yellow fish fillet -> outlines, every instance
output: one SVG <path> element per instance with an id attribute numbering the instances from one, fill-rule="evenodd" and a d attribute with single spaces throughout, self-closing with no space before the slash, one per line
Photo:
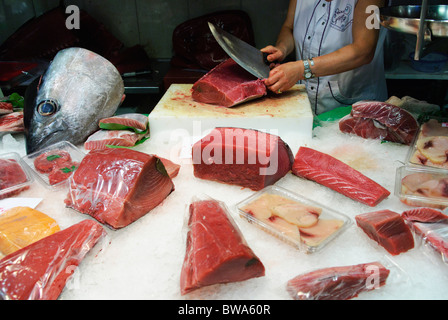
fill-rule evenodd
<path id="1" fill-rule="evenodd" d="M 0 215 L 0 253 L 5 256 L 60 230 L 60 228 L 56 221 L 40 211 L 27 207 L 14 207 L 1 214 Z"/>

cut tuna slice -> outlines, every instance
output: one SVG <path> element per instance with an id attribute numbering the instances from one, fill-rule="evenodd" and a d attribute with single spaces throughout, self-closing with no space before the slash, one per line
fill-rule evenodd
<path id="1" fill-rule="evenodd" d="M 267 90 L 263 81 L 257 78 L 238 65 L 234 60 L 228 59 L 217 66 L 197 81 L 192 88 L 192 96 L 193 100 L 204 103 L 217 105 L 227 107 L 232 107 L 247 101 L 261 97 L 267 94 Z"/>
<path id="2" fill-rule="evenodd" d="M 382 211 L 370 212 L 358 215 L 355 218 L 357 224 L 371 239 L 375 241 L 389 252 L 390 254 L 395 255 L 402 253 L 414 248 L 414 240 L 411 231 L 399 214 L 390 210 L 380 210 Z"/>
<path id="3" fill-rule="evenodd" d="M 117 116 L 106 118 L 99 121 L 99 127 L 103 129 L 112 130 L 134 129 L 138 132 L 145 131 L 148 129 L 148 123 L 149 121 L 147 116 L 142 114 L 134 113 L 129 113 L 127 114 L 117 115 Z"/>
<path id="4" fill-rule="evenodd" d="M 0 102 L 0 115 L 12 113 L 13 111 L 13 105 L 11 103 L 7 102 Z"/>
<path id="5" fill-rule="evenodd" d="M 54 150 L 45 152 L 40 155 L 36 157 L 33 163 L 36 170 L 41 173 L 50 173 L 55 168 L 59 168 L 65 166 L 66 163 L 71 164 L 72 160 L 69 152 L 62 150 Z"/>
<path id="6" fill-rule="evenodd" d="M 439 222 L 443 220 L 448 219 L 448 216 L 447 216 L 440 211 L 439 210 L 427 207 L 421 207 L 423 208 L 418 208 L 407 210 L 403 212 L 402 211 L 402 216 L 406 221 L 413 222 L 425 222 L 423 223 Z"/>
<path id="7" fill-rule="evenodd" d="M 257 277 L 264 276 L 265 272 L 264 266 L 259 259 L 248 246 L 243 236 L 225 209 L 217 200 L 198 200 L 190 204 L 189 211 L 187 242 L 186 254 L 182 268 L 180 281 L 181 293 L 183 295 L 199 288 L 215 284 L 242 281 Z"/>
<path id="8" fill-rule="evenodd" d="M 193 145 L 192 153 L 193 157 L 194 175 L 198 178 L 236 185 L 249 188 L 253 190 L 260 190 L 267 186 L 275 183 L 289 172 L 294 158 L 289 146 L 278 136 L 251 129 L 231 128 L 215 128 L 211 133 Z"/>
<path id="9" fill-rule="evenodd" d="M 133 147 L 141 139 L 146 135 L 144 134 L 139 134 L 132 131 L 126 130 L 100 130 L 89 136 L 84 145 L 85 150 L 91 150 L 104 149 L 110 146 Z"/>
<path id="10" fill-rule="evenodd" d="M 7 300 L 54 300 L 58 298 L 64 287 L 68 279 L 87 254 L 99 240 L 103 235 L 104 230 L 101 225 L 92 220 L 84 220 L 77 224 L 39 240 L 3 258 L 0 262 L 0 298 Z"/>
<path id="11" fill-rule="evenodd" d="M 339 125 L 341 131 L 347 133 L 352 133 L 360 136 L 364 138 L 379 139 L 410 145 L 419 128 L 417 121 L 408 111 L 396 106 L 385 102 L 375 101 L 361 101 L 352 105 L 352 109 L 351 114 L 340 120 Z"/>
<path id="12" fill-rule="evenodd" d="M 300 147 L 296 155 L 292 168 L 292 173 L 298 176 L 317 182 L 352 199 L 373 207 L 389 196 L 390 192 L 377 183 L 343 162 L 327 154 L 305 147 Z"/>
<path id="13" fill-rule="evenodd" d="M 0 116 L 0 132 L 24 132 L 23 112 L 14 112 L 4 115 Z"/>
<path id="14" fill-rule="evenodd" d="M 156 207 L 174 190 L 174 186 L 161 160 L 155 156 L 128 149 L 113 149 L 93 150 L 86 155 L 75 172 L 71 177 L 68 197 L 65 201 L 68 206 L 78 211 L 92 216 L 100 222 L 105 223 L 116 229 L 124 227 L 143 216 Z"/>
<path id="15" fill-rule="evenodd" d="M 0 191 L 9 188 L 15 187 L 27 182 L 28 180 L 27 176 L 20 165 L 16 160 L 12 159 L 0 159 Z M 6 192 L 0 195 L 0 199 L 14 196 L 29 188 L 29 186 L 17 189 L 10 192 Z"/>
<path id="16" fill-rule="evenodd" d="M 287 286 L 287 290 L 291 297 L 296 300 L 347 300 L 356 297 L 363 292 L 377 289 L 385 285 L 390 271 L 377 261 L 372 263 L 360 264 L 351 266 L 333 267 L 316 270 L 308 273 L 302 274 L 288 281 Z"/>
<path id="17" fill-rule="evenodd" d="M 7 255 L 12 253 L 60 230 L 60 228 L 56 221 L 40 211 L 27 207 L 14 207 L 0 214 L 0 254 Z"/>

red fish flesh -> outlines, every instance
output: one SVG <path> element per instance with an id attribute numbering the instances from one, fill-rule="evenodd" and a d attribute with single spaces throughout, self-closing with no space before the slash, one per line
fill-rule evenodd
<path id="1" fill-rule="evenodd" d="M 167 172 L 171 179 L 175 178 L 178 174 L 180 170 L 180 165 L 169 160 L 164 158 L 159 157 L 159 158 L 162 162 Z"/>
<path id="2" fill-rule="evenodd" d="M 426 223 L 439 222 L 443 220 L 448 219 L 448 216 L 447 216 L 440 211 L 439 210 L 428 207 L 421 207 L 423 208 L 418 208 L 407 210 L 403 212 L 402 211 L 402 216 L 406 221 L 413 222 L 421 222 Z"/>
<path id="3" fill-rule="evenodd" d="M 370 212 L 358 215 L 355 218 L 357 224 L 368 236 L 370 238 L 375 241 L 389 252 L 390 254 L 395 255 L 402 253 L 414 248 L 414 240 L 410 229 L 406 224 L 402 217 L 397 213 L 390 210 L 380 210 L 382 211 Z"/>
<path id="4" fill-rule="evenodd" d="M 13 105 L 11 103 L 7 102 L 0 102 L 0 115 L 12 113 L 13 111 Z"/>
<path id="5" fill-rule="evenodd" d="M 376 289 L 385 285 L 390 271 L 377 261 L 372 263 L 360 264 L 351 266 L 333 267 L 321 269 L 300 275 L 288 281 L 287 286 L 287 290 L 291 297 L 296 300 L 347 300 L 357 297 L 360 293 Z"/>
<path id="6" fill-rule="evenodd" d="M 81 212 L 92 216 L 100 222 L 105 223 L 115 229 L 119 229 L 128 225 L 146 214 L 160 204 L 174 189 L 174 185 L 162 162 L 158 157 L 133 150 L 118 148 L 100 150 L 92 150 L 84 157 L 78 168 L 71 177 L 68 197 L 65 201 L 67 206 Z"/>
<path id="7" fill-rule="evenodd" d="M 214 200 L 199 200 L 190 204 L 189 215 L 186 253 L 181 273 L 180 286 L 182 295 L 202 287 L 220 283 L 243 281 L 251 278 L 265 276 L 264 266 L 259 259 L 248 246 L 239 230 L 219 202 Z"/>
<path id="8" fill-rule="evenodd" d="M 292 173 L 298 176 L 317 182 L 352 199 L 373 207 L 390 195 L 390 192 L 377 183 L 343 162 L 329 155 L 307 147 L 300 147 L 296 155 L 292 168 Z"/>
<path id="9" fill-rule="evenodd" d="M 352 109 L 351 114 L 346 116 L 339 121 L 339 127 L 342 132 L 355 134 L 364 138 L 378 139 L 410 145 L 419 127 L 417 121 L 408 111 L 396 106 L 385 102 L 373 101 L 361 101 L 352 105 Z"/>
<path id="10" fill-rule="evenodd" d="M 280 137 L 259 131 L 250 129 L 232 128 L 222 128 L 216 128 L 209 134 L 201 140 L 194 144 L 192 148 L 194 172 L 195 177 L 249 188 L 253 190 L 260 190 L 265 187 L 273 184 L 285 175 L 291 170 L 293 159 L 293 155 L 289 147 Z"/>
<path id="11" fill-rule="evenodd" d="M 142 114 L 134 113 L 130 113 L 128 114 L 124 114 L 103 119 L 100 120 L 99 123 L 100 128 L 104 129 L 113 130 L 120 130 L 130 128 L 135 129 L 139 131 L 145 131 L 148 129 L 148 125 L 149 121 L 148 117 Z"/>
<path id="12" fill-rule="evenodd" d="M 104 149 L 110 146 L 133 147 L 140 140 L 144 137 L 144 134 L 139 134 L 132 131 L 126 130 L 100 130 L 89 136 L 84 145 L 84 149 L 89 150 Z"/>
<path id="13" fill-rule="evenodd" d="M 19 111 L 21 112 L 15 112 L 7 114 L 0 116 L 0 132 L 24 132 L 24 120 L 23 122 L 24 117 L 23 112 Z"/>
<path id="14" fill-rule="evenodd" d="M 448 264 L 448 217 L 440 211 L 432 208 L 424 208 L 418 208 L 405 211 L 402 214 L 403 218 L 409 223 L 412 229 L 424 242 L 429 244 L 430 247 L 440 254 L 444 263 Z"/>
<path id="15" fill-rule="evenodd" d="M 40 155 L 35 159 L 33 163 L 36 170 L 37 171 L 43 174 L 48 174 L 48 181 L 50 185 L 55 185 L 61 182 L 65 181 L 69 178 L 79 165 L 78 162 L 73 161 L 69 153 L 63 150 L 54 150 L 45 152 Z"/>
<path id="16" fill-rule="evenodd" d="M 214 68 L 195 83 L 192 88 L 192 96 L 193 100 L 204 103 L 217 105 L 227 107 L 232 107 L 247 101 L 261 97 L 267 94 L 267 90 L 264 82 L 252 75 L 241 67 L 233 60 L 229 58 Z"/>
<path id="17" fill-rule="evenodd" d="M 0 298 L 7 300 L 56 300 L 59 296 L 69 278 L 88 252 L 91 250 L 104 234 L 104 230 L 101 225 L 92 220 L 84 220 L 76 224 L 63 230 L 57 232 L 8 255 L 0 261 Z"/>
<path id="18" fill-rule="evenodd" d="M 0 191 L 9 188 L 20 185 L 27 182 L 27 176 L 26 174 L 16 160 L 12 159 L 0 159 Z M 29 186 L 19 188 L 6 193 L 0 194 L 0 199 L 2 199 L 16 195 L 29 188 Z"/>

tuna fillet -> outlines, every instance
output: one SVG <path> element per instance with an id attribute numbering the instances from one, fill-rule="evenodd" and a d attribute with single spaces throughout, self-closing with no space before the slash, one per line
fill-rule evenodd
<path id="1" fill-rule="evenodd" d="M 291 297 L 296 300 L 347 300 L 358 296 L 360 293 L 376 289 L 385 285 L 390 271 L 377 261 L 372 263 L 362 264 L 350 266 L 334 267 L 316 270 L 311 272 L 300 275 L 288 281 L 287 286 L 287 290 Z"/>
<path id="2" fill-rule="evenodd" d="M 124 114 L 103 119 L 99 121 L 99 127 L 103 129 L 112 130 L 134 129 L 136 131 L 145 131 L 148 129 L 148 125 L 149 121 L 148 117 L 142 114 L 134 113 L 127 113 L 129 114 Z"/>
<path id="3" fill-rule="evenodd" d="M 140 140 L 146 135 L 140 134 L 127 130 L 100 130 L 89 136 L 84 145 L 84 149 L 89 150 L 104 149 L 110 146 L 133 147 Z"/>
<path id="4" fill-rule="evenodd" d="M 385 102 L 373 101 L 361 101 L 353 104 L 351 114 L 343 118 L 339 121 L 339 125 L 341 132 L 355 134 L 364 138 L 378 139 L 410 145 L 419 127 L 417 122 L 413 116 L 407 111 L 399 107 Z"/>
<path id="5" fill-rule="evenodd" d="M 85 220 L 81 222 L 63 230 L 55 233 L 14 252 L 0 260 L 0 298 L 7 300 L 56 300 L 62 291 L 68 279 L 87 254 L 99 240 L 103 234 L 104 230 L 101 225 L 92 220 Z"/>
<path id="6" fill-rule="evenodd" d="M 243 281 L 251 278 L 265 276 L 264 266 L 259 259 L 247 245 L 243 236 L 226 211 L 218 201 L 212 200 L 199 200 L 190 204 L 188 225 L 187 246 L 180 279 L 181 294 L 183 295 L 199 288 L 215 284 Z"/>
<path id="7" fill-rule="evenodd" d="M 403 219 L 398 213 L 388 210 L 380 210 L 382 211 L 371 212 L 358 215 L 355 218 L 357 224 L 368 236 L 370 238 L 375 241 L 389 252 L 390 254 L 395 255 L 402 253 L 414 248 L 414 240 L 410 229 L 406 224 Z"/>
<path id="8" fill-rule="evenodd" d="M 7 102 L 0 102 L 0 115 L 12 113 L 13 111 L 13 105 L 11 103 Z"/>
<path id="9" fill-rule="evenodd" d="M 390 195 L 390 192 L 380 185 L 353 168 L 339 160 L 327 154 L 305 147 L 300 147 L 296 155 L 292 168 L 292 173 L 298 176 L 317 182 L 352 199 L 373 207 Z"/>
<path id="10" fill-rule="evenodd" d="M 440 211 L 432 208 L 418 208 L 414 209 L 408 210 L 402 213 L 403 218 L 410 224 L 411 228 L 417 236 L 418 236 L 434 250 L 441 255 L 441 257 L 444 263 L 448 264 L 448 217 Z"/>
<path id="11" fill-rule="evenodd" d="M 11 197 L 18 194 L 23 191 L 29 188 L 28 186 L 14 190 L 10 189 L 10 192 L 6 192 L 6 189 L 15 187 L 20 185 L 28 181 L 26 174 L 22 169 L 20 165 L 16 160 L 12 159 L 0 159 L 0 191 L 4 190 L 2 194 L 0 194 L 0 199 Z"/>
<path id="12" fill-rule="evenodd" d="M 215 128 L 213 131 L 201 140 L 194 144 L 192 148 L 194 172 L 195 177 L 249 188 L 253 190 L 260 190 L 267 186 L 275 183 L 290 171 L 294 157 L 289 147 L 280 137 L 255 130 L 236 128 Z"/>
<path id="13" fill-rule="evenodd" d="M 263 81 L 257 78 L 238 65 L 235 61 L 229 58 L 214 68 L 195 83 L 192 88 L 192 97 L 194 101 L 228 107 L 232 107 L 247 101 L 261 97 L 267 94 L 267 90 Z"/>
<path id="14" fill-rule="evenodd" d="M 24 117 L 23 112 L 19 111 L 21 112 L 15 112 L 0 116 L 0 132 L 24 132 Z"/>
<path id="15" fill-rule="evenodd" d="M 71 177 L 68 197 L 65 201 L 68 206 L 78 211 L 92 216 L 100 222 L 105 223 L 115 229 L 121 228 L 126 226 L 143 216 L 160 204 L 174 189 L 173 183 L 160 159 L 155 156 L 128 149 L 112 149 L 96 150 L 90 151 L 84 158 L 75 172 Z"/>

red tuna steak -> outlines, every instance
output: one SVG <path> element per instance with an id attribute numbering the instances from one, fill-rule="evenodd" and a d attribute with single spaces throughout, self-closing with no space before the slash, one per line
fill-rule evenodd
<path id="1" fill-rule="evenodd" d="M 375 101 L 361 101 L 353 104 L 351 114 L 343 118 L 339 121 L 339 125 L 341 132 L 355 134 L 364 138 L 378 139 L 410 145 L 419 127 L 417 122 L 413 116 L 407 111 L 394 105 L 383 102 Z"/>
<path id="2" fill-rule="evenodd" d="M 399 214 L 390 210 L 380 210 L 382 211 L 370 212 L 358 215 L 355 218 L 357 224 L 368 236 L 370 238 L 375 241 L 389 252 L 390 254 L 395 255 L 402 253 L 414 248 L 414 240 L 410 229 Z"/>
<path id="3" fill-rule="evenodd" d="M 95 150 L 91 151 L 85 156 L 80 165 L 70 179 L 69 193 L 66 202 L 67 206 L 85 214 L 89 214 L 100 222 L 105 223 L 115 229 L 119 229 L 128 225 L 146 214 L 161 203 L 175 188 L 162 162 L 158 157 L 132 150 L 111 148 L 113 149 Z"/>
<path id="4" fill-rule="evenodd" d="M 83 220 L 83 221 L 61 231 L 55 233 L 14 252 L 0 260 L 0 298 L 11 300 L 56 300 L 62 291 L 68 279 L 90 250 L 96 244 L 103 234 L 104 230 L 101 225 L 92 220 Z"/>
<path id="5" fill-rule="evenodd" d="M 0 116 L 0 132 L 22 132 L 25 130 L 24 127 L 24 116 L 23 112 L 19 111 L 20 112 L 15 112 L 7 114 Z"/>
<path id="6" fill-rule="evenodd" d="M 295 157 L 292 169 L 292 173 L 298 176 L 317 182 L 352 199 L 373 207 L 389 196 L 390 192 L 377 183 L 343 162 L 327 154 L 305 147 L 300 147 Z"/>
<path id="7" fill-rule="evenodd" d="M 296 300 L 347 300 L 356 297 L 363 292 L 373 290 L 385 285 L 390 271 L 378 262 L 369 263 L 350 266 L 334 267 L 316 270 L 311 272 L 300 275 L 288 281 L 287 286 L 287 290 L 291 297 Z"/>
<path id="8" fill-rule="evenodd" d="M 218 105 L 226 107 L 231 107 L 253 99 L 261 97 L 267 94 L 266 86 L 262 80 L 258 79 L 241 67 L 233 60 L 229 58 L 214 68 L 195 83 L 192 88 L 192 96 L 193 100 L 204 103 Z"/>
<path id="9" fill-rule="evenodd" d="M 215 284 L 242 281 L 252 278 L 264 276 L 265 272 L 263 264 L 248 246 L 239 230 L 229 215 L 219 202 L 214 200 L 201 200 L 190 203 L 186 252 L 181 274 L 180 285 L 182 295 L 202 287 Z"/>
<path id="10" fill-rule="evenodd" d="M 422 222 L 426 223 L 439 222 L 443 220 L 448 219 L 448 216 L 447 216 L 440 211 L 439 210 L 428 207 L 423 207 L 421 208 L 416 208 L 408 210 L 402 212 L 402 216 L 406 221 L 413 222 Z"/>
<path id="11" fill-rule="evenodd" d="M 0 190 L 2 190 L 20 185 L 27 182 L 27 178 L 26 174 L 21 167 L 17 161 L 13 159 L 0 159 Z M 16 189 L 6 193 L 0 194 L 0 199 L 14 196 L 29 188 L 28 186 Z"/>
<path id="12" fill-rule="evenodd" d="M 138 134 L 133 131 L 125 130 L 98 130 L 90 136 L 87 139 L 84 144 L 84 149 L 89 150 L 104 149 L 110 146 L 133 147 L 140 140 L 146 135 L 144 134 Z"/>
<path id="13" fill-rule="evenodd" d="M 213 131 L 201 140 L 194 144 L 192 149 L 193 157 L 194 175 L 198 178 L 236 185 L 249 188 L 253 190 L 260 190 L 267 186 L 275 183 L 290 171 L 294 157 L 289 147 L 280 137 L 255 130 L 236 128 L 215 128 Z"/>

